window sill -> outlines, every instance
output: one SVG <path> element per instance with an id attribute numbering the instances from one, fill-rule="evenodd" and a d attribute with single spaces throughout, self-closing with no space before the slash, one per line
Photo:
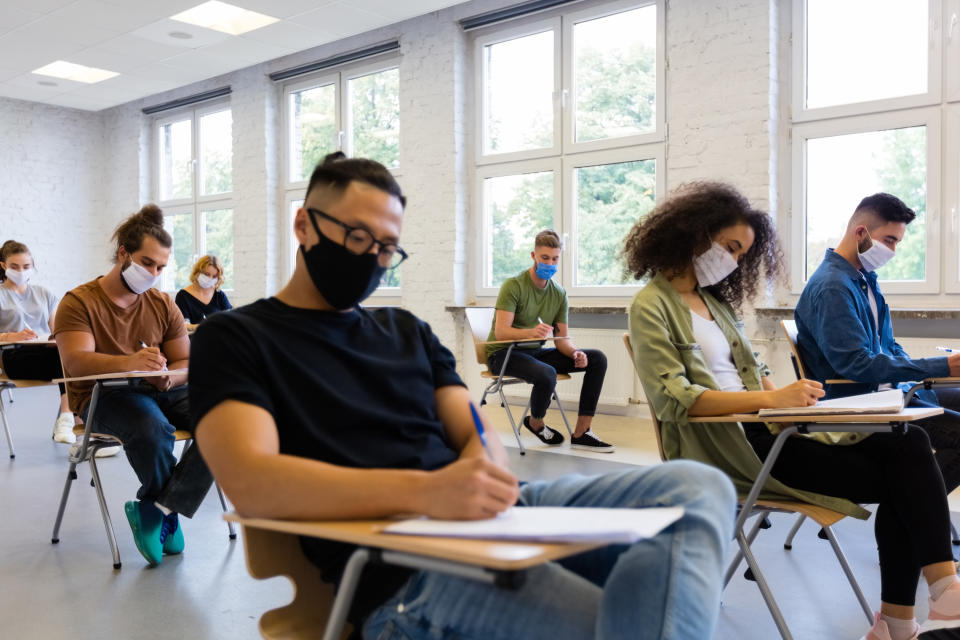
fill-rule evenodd
<path id="1" fill-rule="evenodd" d="M 954 308 L 890 308 L 892 319 L 923 320 L 960 320 L 960 309 Z M 758 317 L 778 320 L 783 319 L 792 319 L 794 315 L 794 307 L 756 307 L 755 312 Z"/>
<path id="2" fill-rule="evenodd" d="M 573 314 L 592 315 L 626 315 L 629 309 L 625 306 L 569 306 L 569 313 Z M 445 310 L 452 313 L 459 313 L 470 307 L 458 306 L 446 306 Z M 486 305 L 469 305 L 473 307 Z"/>

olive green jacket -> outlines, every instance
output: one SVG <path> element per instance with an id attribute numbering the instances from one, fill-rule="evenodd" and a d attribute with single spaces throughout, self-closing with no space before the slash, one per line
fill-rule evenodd
<path id="1" fill-rule="evenodd" d="M 762 463 L 747 440 L 741 425 L 737 423 L 689 423 L 687 412 L 705 390 L 719 388 L 694 337 L 690 308 L 664 276 L 656 275 L 633 299 L 629 313 L 630 336 L 636 368 L 648 400 L 659 421 L 664 454 L 667 459 L 683 458 L 701 461 L 723 471 L 730 477 L 741 494 L 745 495 L 760 472 Z M 719 301 L 706 291 L 697 289 L 730 344 L 734 362 L 747 390 L 762 390 L 761 377 L 770 375 L 766 365 L 759 362 L 743 332 L 743 323 L 738 320 L 730 306 Z M 769 478 L 760 497 L 769 500 L 797 500 L 829 508 L 865 520 L 870 512 L 847 500 L 794 489 Z"/>

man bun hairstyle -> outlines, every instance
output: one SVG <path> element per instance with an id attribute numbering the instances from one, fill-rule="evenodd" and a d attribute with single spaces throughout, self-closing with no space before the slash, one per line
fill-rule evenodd
<path id="1" fill-rule="evenodd" d="M 23 253 L 30 253 L 26 245 L 20 242 L 11 239 L 4 242 L 0 249 L 0 262 L 6 262 L 8 257 Z M 5 269 L 0 265 L 0 284 L 6 280 Z"/>
<path id="2" fill-rule="evenodd" d="M 403 194 L 400 186 L 386 167 L 380 163 L 366 158 L 348 158 L 341 150 L 328 154 L 315 168 L 310 179 L 305 197 L 305 200 L 314 188 L 321 187 L 330 191 L 339 198 L 351 182 L 357 181 L 373 186 L 399 199 L 401 206 L 405 208 L 406 198 Z"/>
<path id="3" fill-rule="evenodd" d="M 534 248 L 543 247 L 563 249 L 563 243 L 561 238 L 557 232 L 552 229 L 545 229 L 538 233 L 535 238 Z"/>
<path id="4" fill-rule="evenodd" d="M 141 249 L 145 237 L 149 235 L 157 240 L 161 246 L 168 249 L 172 247 L 172 239 L 170 235 L 163 227 L 164 219 L 162 211 L 156 204 L 151 203 L 143 206 L 140 210 L 123 221 L 115 230 L 112 237 L 116 248 L 113 253 L 112 261 L 117 263 L 119 247 L 123 247 L 129 255 Z"/>
<path id="5" fill-rule="evenodd" d="M 888 223 L 895 222 L 908 224 L 916 218 L 916 213 L 901 200 L 892 194 L 881 192 L 863 198 L 855 210 L 853 218 L 859 223 L 863 218 L 865 214 L 872 213 L 875 217 Z"/>

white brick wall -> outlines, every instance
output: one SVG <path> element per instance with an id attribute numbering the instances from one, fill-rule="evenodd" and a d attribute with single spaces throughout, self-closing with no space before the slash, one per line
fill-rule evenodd
<path id="1" fill-rule="evenodd" d="M 108 264 L 106 246 L 98 241 L 102 235 L 98 218 L 105 205 L 103 191 L 105 143 L 103 118 L 98 114 L 22 101 L 0 98 L 0 243 L 11 238 L 25 243 L 30 249 L 38 268 L 36 283 L 48 288 L 59 296 L 74 286 L 104 272 Z"/>

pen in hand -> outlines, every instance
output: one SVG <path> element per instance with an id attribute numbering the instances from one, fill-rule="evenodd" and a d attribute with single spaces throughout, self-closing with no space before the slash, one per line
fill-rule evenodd
<path id="1" fill-rule="evenodd" d="M 474 424 L 479 436 L 482 445 L 487 458 L 492 461 L 493 459 L 487 444 L 484 426 L 476 408 L 471 401 L 469 404 Z"/>
<path id="2" fill-rule="evenodd" d="M 149 348 L 147 344 L 142 339 L 138 341 L 140 346 L 144 349 L 148 349 Z M 168 370 L 166 365 L 164 365 L 161 370 L 164 371 Z"/>

